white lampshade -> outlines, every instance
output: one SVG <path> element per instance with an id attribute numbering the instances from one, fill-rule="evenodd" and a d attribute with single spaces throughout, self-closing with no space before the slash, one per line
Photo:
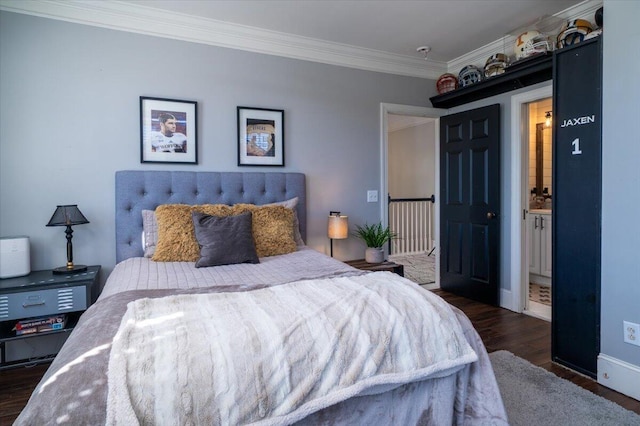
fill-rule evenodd
<path id="1" fill-rule="evenodd" d="M 331 239 L 346 239 L 348 236 L 348 216 L 341 215 L 339 214 L 330 215 L 328 219 L 328 237 Z"/>

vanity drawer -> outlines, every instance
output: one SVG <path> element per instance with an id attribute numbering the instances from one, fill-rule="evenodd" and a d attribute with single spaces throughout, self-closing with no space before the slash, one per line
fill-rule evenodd
<path id="1" fill-rule="evenodd" d="M 85 310 L 88 307 L 87 300 L 86 286 L 81 286 L 63 287 L 51 289 L 43 289 L 26 292 L 4 294 L 0 296 L 0 321 L 19 319 L 70 312 Z"/>

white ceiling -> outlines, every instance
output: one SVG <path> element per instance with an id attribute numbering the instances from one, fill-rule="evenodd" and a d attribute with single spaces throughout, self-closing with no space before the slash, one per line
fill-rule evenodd
<path id="1" fill-rule="evenodd" d="M 398 1 L 329 0 L 283 1 L 248 0 L 238 1 L 175 0 L 128 0 L 129 3 L 253 27 L 400 55 L 423 57 L 416 49 L 427 44 L 432 47 L 429 58 L 435 61 L 448 62 L 464 54 L 501 38 L 545 16 L 550 16 L 577 4 L 580 0 L 444 0 Z"/>
<path id="2" fill-rule="evenodd" d="M 535 28 L 553 35 L 567 19 L 583 18 L 591 21 L 602 0 L 461 0 L 378 1 L 356 0 L 61 0 L 0 0 L 0 10 L 22 13 L 55 19 L 224 47 L 394 74 L 436 79 L 445 72 L 458 72 L 463 66 L 471 64 L 483 66 L 489 56 L 498 52 L 511 54 L 515 37 L 527 29 Z M 432 47 L 427 59 L 415 49 L 426 45 Z"/>

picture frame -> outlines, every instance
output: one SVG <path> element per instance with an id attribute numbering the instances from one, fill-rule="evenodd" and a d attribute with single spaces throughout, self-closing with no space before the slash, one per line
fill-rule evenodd
<path id="1" fill-rule="evenodd" d="M 198 160 L 197 153 L 197 102 L 195 101 L 148 97 L 140 96 L 140 135 L 141 163 L 156 163 L 197 164 Z"/>
<path id="2" fill-rule="evenodd" d="M 238 166 L 285 166 L 284 138 L 284 110 L 238 106 L 237 110 L 238 128 Z"/>

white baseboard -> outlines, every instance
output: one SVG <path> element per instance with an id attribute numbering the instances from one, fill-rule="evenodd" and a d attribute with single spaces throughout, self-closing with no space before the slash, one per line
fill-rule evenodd
<path id="1" fill-rule="evenodd" d="M 597 378 L 598 383 L 635 399 L 640 400 L 640 367 L 601 353 L 598 357 L 597 368 L 598 373 Z"/>
<path id="2" fill-rule="evenodd" d="M 518 308 L 513 306 L 514 304 L 513 295 L 511 290 L 500 288 L 500 307 L 519 313 L 522 313 Z"/>

